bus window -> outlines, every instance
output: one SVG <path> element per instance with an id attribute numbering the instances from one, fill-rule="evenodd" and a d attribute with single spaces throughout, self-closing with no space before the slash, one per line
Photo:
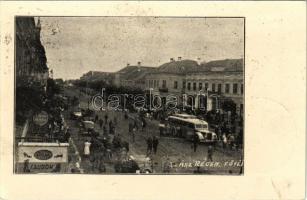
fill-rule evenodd
<path id="1" fill-rule="evenodd" d="M 211 133 L 207 133 L 206 136 L 207 141 L 208 140 L 212 140 L 212 134 Z"/>
<path id="2" fill-rule="evenodd" d="M 195 128 L 199 129 L 204 128 L 202 129 L 207 129 L 208 128 L 207 125 L 203 124 L 195 124 Z"/>
<path id="3" fill-rule="evenodd" d="M 194 129 L 194 124 L 192 123 L 188 123 L 188 127 Z"/>

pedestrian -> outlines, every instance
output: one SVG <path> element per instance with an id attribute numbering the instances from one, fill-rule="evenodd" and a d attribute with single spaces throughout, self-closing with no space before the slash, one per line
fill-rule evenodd
<path id="1" fill-rule="evenodd" d="M 107 124 L 108 120 L 108 114 L 105 114 L 104 119 L 105 117 L 105 124 Z"/>
<path id="2" fill-rule="evenodd" d="M 145 130 L 144 129 L 144 123 L 145 122 L 141 121 L 141 128 L 142 126 L 141 131 Z"/>
<path id="3" fill-rule="evenodd" d="M 232 151 L 233 148 L 235 139 L 233 134 L 229 134 L 228 141 L 229 146 Z"/>
<path id="4" fill-rule="evenodd" d="M 106 126 L 103 126 L 103 134 L 106 135 L 107 135 L 107 130 Z"/>
<path id="5" fill-rule="evenodd" d="M 223 133 L 222 137 L 223 147 L 224 151 L 225 150 L 227 146 L 227 138 L 225 133 Z"/>
<path id="6" fill-rule="evenodd" d="M 99 162 L 99 164 L 98 169 L 99 173 L 105 173 L 106 171 L 106 167 L 103 160 L 103 158 L 101 155 Z"/>
<path id="7" fill-rule="evenodd" d="M 212 157 L 213 153 L 213 147 L 210 145 L 209 144 L 208 151 L 208 159 L 209 161 L 213 161 Z"/>
<path id="8" fill-rule="evenodd" d="M 100 130 L 102 128 L 103 124 L 103 120 L 101 119 L 99 119 Z"/>
<path id="9" fill-rule="evenodd" d="M 68 127 L 67 129 L 64 136 L 64 140 L 65 142 L 69 142 L 70 137 L 71 137 L 70 133 L 70 129 Z"/>
<path id="10" fill-rule="evenodd" d="M 110 120 L 109 125 L 109 129 L 110 131 L 113 127 L 113 124 L 111 120 Z"/>
<path id="11" fill-rule="evenodd" d="M 29 173 L 30 172 L 29 159 L 27 159 L 24 161 L 23 172 L 25 173 Z"/>
<path id="12" fill-rule="evenodd" d="M 114 135 L 115 133 L 115 127 L 113 126 L 112 125 L 109 129 L 109 133 Z"/>
<path id="13" fill-rule="evenodd" d="M 133 127 L 132 131 L 131 135 L 132 133 L 132 142 L 135 142 L 135 139 L 136 129 L 137 128 Z"/>
<path id="14" fill-rule="evenodd" d="M 136 120 L 134 120 L 134 129 L 135 127 L 137 131 L 138 129 L 138 125 Z"/>
<path id="15" fill-rule="evenodd" d="M 114 116 L 114 121 L 113 119 L 114 123 L 114 126 L 117 126 L 117 118 L 118 117 Z"/>
<path id="16" fill-rule="evenodd" d="M 170 173 L 172 167 L 172 163 L 169 158 L 168 156 L 166 160 L 163 164 L 163 172 L 166 173 Z"/>
<path id="17" fill-rule="evenodd" d="M 146 125 L 146 121 L 143 117 L 142 120 L 142 131 L 145 129 L 147 124 Z"/>
<path id="18" fill-rule="evenodd" d="M 99 118 L 97 114 L 95 117 L 95 122 L 94 120 L 95 124 L 97 122 Z"/>
<path id="19" fill-rule="evenodd" d="M 153 143 L 152 137 L 148 137 L 147 140 L 147 155 L 151 154 L 152 153 Z"/>
<path id="20" fill-rule="evenodd" d="M 154 154 L 156 154 L 159 142 L 157 137 L 155 136 L 153 136 L 153 148 Z"/>
<path id="21" fill-rule="evenodd" d="M 133 129 L 133 125 L 130 121 L 128 127 L 129 134 L 130 133 L 131 133 Z"/>
<path id="22" fill-rule="evenodd" d="M 193 151 L 196 152 L 198 146 L 199 140 L 199 138 L 197 134 L 195 133 L 194 132 L 193 139 Z"/>
<path id="23" fill-rule="evenodd" d="M 84 144 L 84 155 L 85 157 L 89 157 L 90 155 L 90 148 L 91 144 L 87 139 Z"/>
<path id="24" fill-rule="evenodd" d="M 126 150 L 128 153 L 129 151 L 129 143 L 125 141 L 124 142 L 123 140 L 122 145 Z"/>

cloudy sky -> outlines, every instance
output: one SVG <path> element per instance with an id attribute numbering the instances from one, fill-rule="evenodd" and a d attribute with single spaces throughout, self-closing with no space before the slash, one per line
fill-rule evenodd
<path id="1" fill-rule="evenodd" d="M 143 17 L 41 17 L 42 31 L 41 39 L 46 49 L 49 68 L 54 70 L 54 78 L 62 78 L 66 79 L 79 78 L 82 74 L 92 70 L 113 72 L 125 67 L 127 63 L 134 65 L 140 60 L 144 66 L 158 66 L 166 62 L 172 57 L 176 59 L 180 56 L 184 59 L 189 59 L 207 61 L 231 58 L 243 58 L 244 50 L 244 22 L 242 18 L 165 18 Z"/>

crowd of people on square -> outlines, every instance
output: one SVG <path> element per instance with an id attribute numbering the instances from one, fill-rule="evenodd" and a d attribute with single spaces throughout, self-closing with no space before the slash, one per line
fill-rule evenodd
<path id="1" fill-rule="evenodd" d="M 92 171 L 98 170 L 99 174 L 105 172 L 105 163 L 110 162 L 114 162 L 127 160 L 129 149 L 129 142 L 124 140 L 121 136 L 116 130 L 118 124 L 118 120 L 115 115 L 111 120 L 107 112 L 105 112 L 104 116 L 100 117 L 96 114 L 93 118 L 93 122 L 98 125 L 99 129 L 91 129 L 87 130 L 88 136 L 92 139 L 86 139 L 84 143 L 83 150 L 83 155 L 84 159 L 89 160 L 92 166 Z M 138 127 L 137 123 L 133 123 L 133 132 L 135 132 Z"/>
<path id="2" fill-rule="evenodd" d="M 129 152 L 129 144 L 135 143 L 137 137 L 139 143 L 139 138 L 144 138 L 144 144 L 147 147 L 144 153 L 147 157 L 151 157 L 157 154 L 159 145 L 159 137 L 155 135 L 147 134 L 146 129 L 149 121 L 155 119 L 153 112 L 139 112 L 135 111 L 136 115 L 130 113 L 130 111 L 122 110 L 119 117 L 118 112 L 115 116 L 106 111 L 102 111 L 105 113 L 101 116 L 94 112 L 91 120 L 97 125 L 97 129 L 89 131 L 91 136 L 90 139 L 85 140 L 83 151 L 84 158 L 89 160 L 92 164 L 93 170 L 103 173 L 106 170 L 105 163 L 116 160 L 126 160 Z M 229 149 L 240 148 L 240 134 L 243 135 L 243 129 L 239 126 L 243 124 L 243 120 L 238 118 L 238 116 L 226 119 L 221 114 L 212 112 L 202 115 L 202 119 L 210 121 L 210 124 L 214 125 L 214 131 L 218 136 L 220 145 L 224 150 Z M 207 149 L 206 156 L 209 161 L 214 161 L 214 151 L 216 151 L 216 145 L 209 145 Z M 117 130 L 120 127 L 121 131 L 126 128 L 120 126 L 122 120 L 128 121 L 127 131 L 129 138 L 122 137 Z M 196 152 L 200 142 L 196 134 L 191 143 L 192 152 Z M 166 112 L 161 112 L 160 117 L 165 117 L 169 114 Z M 70 135 L 68 128 L 68 135 Z M 126 138 L 126 141 L 122 139 Z"/>
<path id="3" fill-rule="evenodd" d="M 176 112 L 171 112 L 167 110 L 159 110 L 150 114 L 153 118 L 158 120 L 162 123 L 164 123 L 167 117 L 173 114 L 180 113 L 185 113 L 197 116 L 200 119 L 204 120 L 210 124 L 210 128 L 213 132 L 217 134 L 218 140 L 217 145 L 221 146 L 225 150 L 235 150 L 242 149 L 243 141 L 243 117 L 238 115 L 234 111 L 233 113 L 229 112 L 223 112 L 220 110 L 214 110 L 206 112 L 200 112 L 196 110 L 186 110 L 183 112 L 180 110 L 176 110 Z M 195 136 L 192 141 L 193 145 L 193 150 L 196 151 L 197 145 L 199 142 L 197 137 Z"/>

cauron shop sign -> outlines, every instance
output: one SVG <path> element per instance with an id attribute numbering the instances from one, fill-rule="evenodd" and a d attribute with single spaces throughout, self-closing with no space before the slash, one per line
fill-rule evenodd
<path id="1" fill-rule="evenodd" d="M 34 154 L 34 157 L 39 160 L 47 160 L 51 158 L 52 158 L 53 155 L 51 151 L 47 150 L 38 150 L 40 151 L 36 151 Z"/>

